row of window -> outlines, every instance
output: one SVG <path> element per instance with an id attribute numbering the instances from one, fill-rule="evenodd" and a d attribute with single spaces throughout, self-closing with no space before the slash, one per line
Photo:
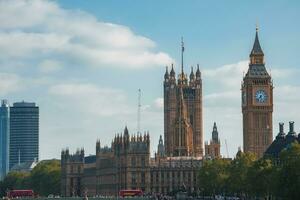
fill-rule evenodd
<path id="1" fill-rule="evenodd" d="M 131 166 L 133 167 L 138 166 L 145 167 L 146 165 L 146 161 L 145 157 L 141 157 L 140 160 L 139 157 L 132 157 L 131 160 Z M 139 161 L 141 162 L 139 164 L 138 160 Z"/>

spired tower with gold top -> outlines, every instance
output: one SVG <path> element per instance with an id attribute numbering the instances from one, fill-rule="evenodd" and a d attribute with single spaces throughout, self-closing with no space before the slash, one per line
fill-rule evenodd
<path id="1" fill-rule="evenodd" d="M 186 156 L 203 157 L 203 127 L 202 94 L 202 84 L 201 73 L 199 69 L 199 65 L 197 65 L 197 70 L 195 75 L 192 67 L 189 79 L 184 72 L 183 55 L 184 49 L 184 45 L 182 40 L 181 63 L 181 71 L 176 81 L 176 77 L 173 64 L 169 73 L 167 66 L 164 78 L 164 132 L 165 150 L 166 156 Z"/>
<path id="2" fill-rule="evenodd" d="M 262 157 L 264 152 L 272 142 L 273 136 L 272 128 L 273 124 L 272 118 L 273 108 L 273 85 L 271 77 L 267 71 L 265 67 L 264 54 L 260 45 L 258 34 L 258 28 L 256 28 L 256 32 L 254 44 L 252 50 L 250 54 L 250 61 L 248 70 L 245 76 L 244 76 L 241 88 L 242 96 L 243 131 L 243 142 L 244 152 L 251 152 L 255 153 L 258 157 Z"/>

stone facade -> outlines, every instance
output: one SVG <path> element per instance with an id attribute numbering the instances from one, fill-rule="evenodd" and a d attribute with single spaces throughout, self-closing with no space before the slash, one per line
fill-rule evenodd
<path id="1" fill-rule="evenodd" d="M 205 142 L 205 157 L 211 159 L 219 158 L 221 157 L 220 150 L 220 141 L 218 136 L 218 132 L 216 123 L 214 122 L 212 134 L 212 138 L 209 143 L 207 142 Z"/>
<path id="2" fill-rule="evenodd" d="M 75 154 L 70 154 L 68 149 L 62 151 L 61 156 L 61 195 L 66 196 L 79 196 L 83 193 L 82 180 L 84 169 L 84 161 L 85 159 L 84 154 L 84 150 L 77 150 Z"/>
<path id="3" fill-rule="evenodd" d="M 117 195 L 120 190 L 125 189 L 140 189 L 147 193 L 158 192 L 166 194 L 177 190 L 184 185 L 188 191 L 192 192 L 197 190 L 196 186 L 197 178 L 197 171 L 203 162 L 200 158 L 190 157 L 166 157 L 164 154 L 164 147 L 161 137 L 158 147 L 158 152 L 155 158 L 150 158 L 150 143 L 149 134 L 130 136 L 126 127 L 123 134 L 116 136 L 112 142 L 111 147 L 101 147 L 98 140 L 96 144 L 96 155 L 84 157 L 84 150 L 79 150 L 74 154 L 70 154 L 68 149 L 62 151 L 61 156 L 61 167 L 62 171 L 61 180 L 61 196 L 82 196 L 86 194 L 89 196 L 106 195 Z"/>
<path id="4" fill-rule="evenodd" d="M 262 157 L 264 152 L 272 142 L 273 136 L 272 128 L 273 126 L 272 118 L 273 108 L 273 85 L 271 77 L 268 73 L 265 67 L 264 58 L 264 54 L 261 48 L 258 37 L 258 31 L 256 31 L 255 41 L 252 50 L 250 54 L 250 62 L 249 66 L 248 71 L 244 77 L 243 82 L 241 87 L 242 97 L 243 128 L 243 142 L 244 152 L 251 152 L 255 153 L 258 157 Z"/>
<path id="5" fill-rule="evenodd" d="M 170 73 L 169 72 L 167 67 L 164 78 L 164 130 L 165 150 L 167 156 L 188 156 L 203 157 L 203 134 L 202 101 L 202 84 L 201 73 L 198 65 L 196 75 L 195 75 L 192 68 L 189 81 L 183 70 L 183 61 L 182 64 L 182 70 L 178 77 L 177 82 L 176 79 L 173 64 Z"/>

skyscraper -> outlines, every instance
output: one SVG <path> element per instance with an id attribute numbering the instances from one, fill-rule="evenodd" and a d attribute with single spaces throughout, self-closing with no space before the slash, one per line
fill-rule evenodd
<path id="1" fill-rule="evenodd" d="M 39 107 L 34 103 L 29 103 L 24 101 L 22 102 L 13 103 L 13 107 L 10 108 L 10 161 L 9 165 L 11 169 L 15 164 L 37 160 L 39 156 Z"/>
<path id="2" fill-rule="evenodd" d="M 165 151 L 167 156 L 194 156 L 199 157 L 203 156 L 203 129 L 202 106 L 202 84 L 201 73 L 198 66 L 195 75 L 192 68 L 188 81 L 187 75 L 184 72 L 183 55 L 184 49 L 182 41 L 182 55 L 181 72 L 178 76 L 177 83 L 173 66 L 173 64 L 169 74 L 167 67 L 164 78 L 164 131 Z"/>
<path id="3" fill-rule="evenodd" d="M 7 100 L 2 100 L 0 110 L 0 180 L 2 180 L 8 172 L 9 170 L 9 125 L 9 106 Z"/>
<path id="4" fill-rule="evenodd" d="M 243 144 L 245 152 L 251 152 L 255 153 L 259 157 L 261 157 L 265 151 L 272 142 L 273 136 L 272 130 L 273 96 L 273 85 L 271 77 L 268 73 L 265 67 L 264 54 L 260 45 L 258 37 L 258 27 L 256 33 L 254 44 L 252 50 L 250 54 L 250 62 L 249 66 L 248 71 L 243 79 L 242 88 L 241 87 L 242 95 L 241 94 L 242 102 L 243 124 Z"/>

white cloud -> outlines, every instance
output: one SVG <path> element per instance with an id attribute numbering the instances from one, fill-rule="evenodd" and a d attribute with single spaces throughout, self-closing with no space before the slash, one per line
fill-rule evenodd
<path id="1" fill-rule="evenodd" d="M 204 69 L 203 71 L 203 75 L 204 79 L 210 79 L 214 81 L 216 85 L 223 87 L 240 87 L 241 80 L 243 76 L 244 75 L 242 74 L 247 72 L 248 65 L 248 61 L 240 61 L 240 62 L 232 64 L 222 66 L 217 68 L 211 69 Z"/>
<path id="2" fill-rule="evenodd" d="M 103 76 L 103 71 L 108 71 L 112 68 L 137 69 L 165 66 L 173 61 L 169 55 L 160 51 L 153 40 L 133 32 L 130 28 L 122 25 L 101 21 L 94 16 L 79 10 L 68 10 L 60 7 L 56 1 L 36 0 L 2 0 L 0 4 L 0 70 L 0 95 L 10 95 L 6 98 L 12 101 L 22 99 L 36 101 L 40 106 L 41 157 L 46 158 L 50 156 L 57 157 L 59 150 L 65 145 L 72 147 L 77 146 L 84 146 L 88 152 L 94 153 L 94 147 L 90 145 L 97 138 L 101 138 L 105 144 L 109 145 L 114 133 L 123 129 L 123 125 L 127 124 L 132 132 L 136 132 L 137 107 L 128 100 L 129 96 L 121 86 L 122 90 L 107 87 L 112 83 L 112 78 Z M 157 110 L 152 104 L 142 106 L 142 116 L 141 125 L 142 129 L 153 130 L 154 140 L 157 134 L 161 134 L 162 120 L 161 110 Z M 18 93 L 10 94 L 23 88 L 25 89 Z M 119 88 L 117 80 L 113 87 Z M 59 136 L 60 142 L 56 142 Z M 96 70 L 100 68 L 106 69 Z"/>
<path id="3" fill-rule="evenodd" d="M 1 2 L 0 11 L 0 27 L 3 31 L 0 31 L 0 59 L 11 59 L 15 58 L 24 59 L 32 59 L 36 60 L 41 59 L 55 60 L 56 57 L 63 57 L 66 66 L 70 62 L 77 63 L 82 66 L 105 67 L 111 66 L 121 68 L 140 68 L 158 66 L 162 66 L 173 61 L 166 53 L 155 50 L 155 42 L 145 37 L 133 33 L 128 27 L 124 26 L 100 21 L 90 14 L 80 11 L 66 10 L 60 7 L 54 2 L 37 0 L 31 1 L 10 1 L 6 0 Z"/>
<path id="4" fill-rule="evenodd" d="M 298 69 L 291 68 L 287 69 L 277 68 L 271 68 L 267 70 L 269 71 L 271 75 L 274 80 L 279 79 L 284 79 L 286 80 L 284 81 L 288 81 L 286 79 L 288 78 L 290 78 L 300 73 L 300 70 Z"/>
<path id="5" fill-rule="evenodd" d="M 2 95 L 6 95 L 12 92 L 15 92 L 19 90 L 23 87 L 21 80 L 21 79 L 18 75 L 9 73 L 0 73 L 0 94 Z"/>
<path id="6" fill-rule="evenodd" d="M 127 103 L 126 96 L 123 91 L 114 89 L 97 87 L 96 85 L 91 84 L 73 83 L 68 84 L 60 84 L 51 86 L 49 90 L 50 95 L 53 95 L 60 98 L 57 99 L 63 102 L 60 104 L 71 109 L 75 108 L 78 111 L 86 115 L 101 116 L 111 116 L 131 114 L 132 110 Z"/>
<path id="7" fill-rule="evenodd" d="M 53 73 L 61 70 L 62 68 L 62 63 L 60 61 L 54 60 L 46 60 L 42 61 L 39 65 L 40 69 L 41 72 L 46 73 Z"/>

